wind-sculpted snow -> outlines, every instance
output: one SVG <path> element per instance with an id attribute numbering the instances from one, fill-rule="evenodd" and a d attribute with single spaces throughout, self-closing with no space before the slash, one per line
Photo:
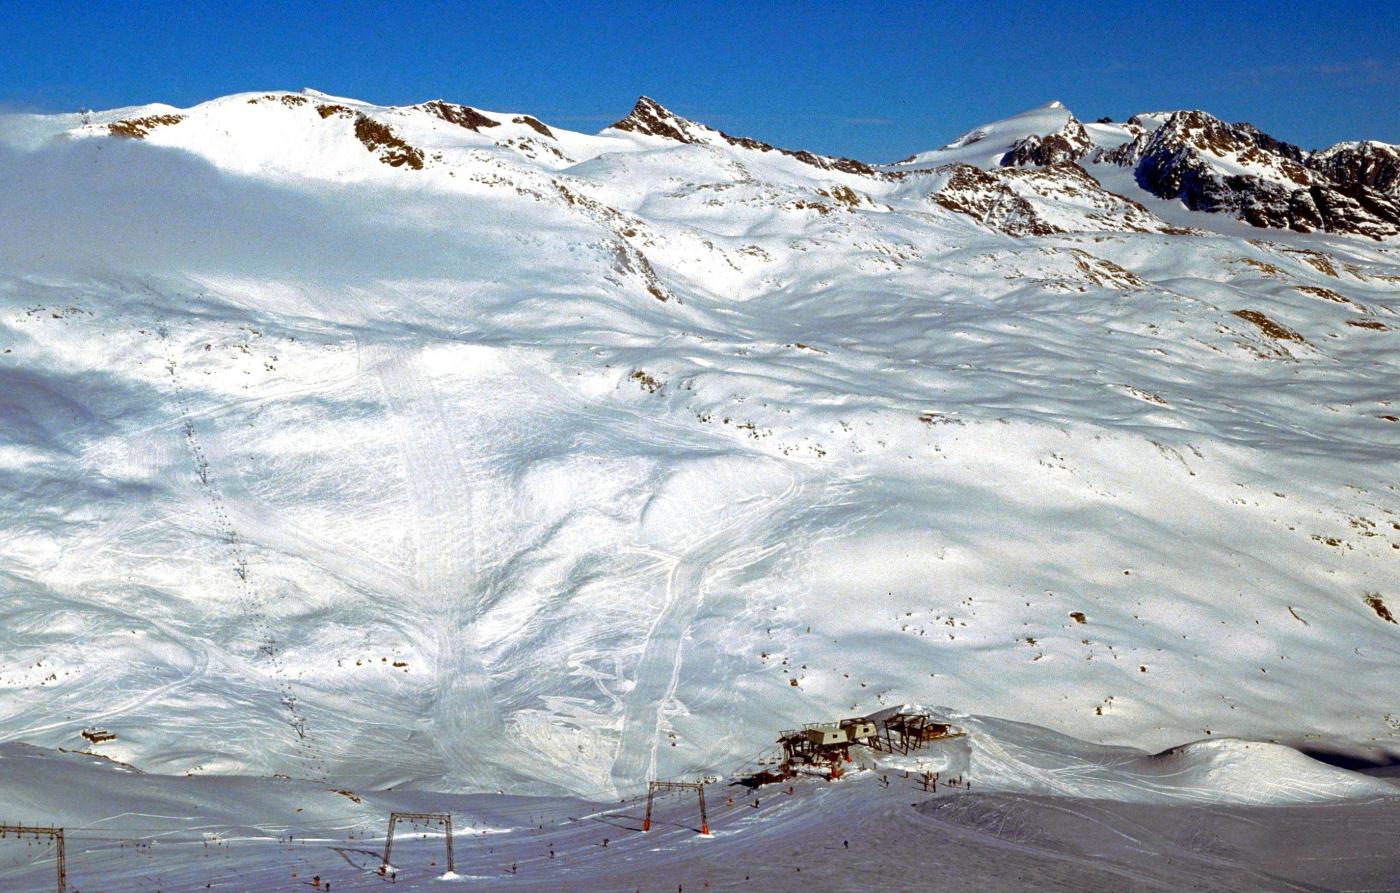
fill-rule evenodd
<path id="1" fill-rule="evenodd" d="M 972 718 L 954 714 L 952 719 L 969 727 L 967 771 L 979 780 L 979 788 L 1055 796 L 1156 803 L 1191 802 L 1215 804 L 1232 803 L 1259 806 L 1310 803 L 1344 799 L 1393 798 L 1400 790 L 1393 783 L 1316 761 L 1290 747 L 1273 743 L 1224 738 L 1188 743 L 1151 756 L 1130 748 L 1095 746 L 1029 726 L 988 718 Z"/>
<path id="2" fill-rule="evenodd" d="M 1391 241 L 1265 231 L 1159 200 L 1096 163 L 971 174 L 949 208 L 950 170 L 870 171 L 689 127 L 695 142 L 613 128 L 595 136 L 467 106 L 384 108 L 309 92 L 239 95 L 181 111 L 163 106 L 0 122 L 0 425 L 0 740 L 97 751 L 148 771 L 301 776 L 347 786 L 631 794 L 650 777 L 723 771 L 768 746 L 780 727 L 910 701 L 953 703 L 1151 752 L 1219 736 L 1327 745 L 1371 756 L 1400 750 L 1400 720 L 1390 696 L 1400 636 L 1367 599 L 1394 606 L 1400 557 L 1397 246 Z M 1132 138 L 1123 125 L 1084 125 L 1099 150 Z M 183 115 L 122 140 L 111 123 Z M 403 145 L 356 137 L 362 115 Z M 994 155 L 1031 134 L 997 128 Z M 1062 129 L 1069 113 L 1050 109 L 1040 136 Z M 413 149 L 422 168 L 383 159 Z"/>

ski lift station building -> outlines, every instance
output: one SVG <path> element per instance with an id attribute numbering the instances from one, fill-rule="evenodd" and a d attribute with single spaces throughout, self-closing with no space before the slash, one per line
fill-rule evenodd
<path id="1" fill-rule="evenodd" d="M 802 729 L 795 733 L 787 732 L 784 736 L 796 735 L 802 737 L 811 745 L 817 748 L 836 747 L 864 742 L 876 737 L 878 733 L 875 722 L 862 718 L 853 718 L 837 722 L 811 723 L 804 725 Z"/>

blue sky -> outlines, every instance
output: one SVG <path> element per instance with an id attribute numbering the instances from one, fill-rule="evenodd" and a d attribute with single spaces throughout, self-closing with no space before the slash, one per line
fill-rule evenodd
<path id="1" fill-rule="evenodd" d="M 183 106 L 231 92 L 305 86 L 379 103 L 409 103 L 437 97 L 493 110 L 524 111 L 570 129 L 597 130 L 624 114 L 639 93 L 649 94 L 682 115 L 775 144 L 888 161 L 944 142 L 977 124 L 1058 98 L 1085 120 L 1165 108 L 1200 107 L 1228 120 L 1247 120 L 1276 136 L 1312 148 L 1343 139 L 1371 138 L 1400 143 L 1400 3 L 1064 3 L 711 3 L 707 4 L 399 3 L 22 2 L 0 1 L 0 108 L 71 111 L 161 101 Z"/>

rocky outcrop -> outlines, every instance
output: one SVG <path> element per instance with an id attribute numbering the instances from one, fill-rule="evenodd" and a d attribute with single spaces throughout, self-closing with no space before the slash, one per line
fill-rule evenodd
<path id="1" fill-rule="evenodd" d="M 1000 161 L 1004 167 L 1045 166 L 1076 162 L 1085 157 L 1094 147 L 1090 136 L 1078 120 L 1072 117 L 1059 132 L 1042 136 L 1030 135 L 1016 142 Z"/>
<path id="2" fill-rule="evenodd" d="M 645 96 L 640 96 L 627 116 L 611 125 L 611 129 L 659 137 L 689 144 L 706 142 L 696 130 L 701 126 L 675 115 L 655 101 Z"/>
<path id="3" fill-rule="evenodd" d="M 353 121 L 355 138 L 385 165 L 420 170 L 424 167 L 424 155 L 422 151 L 403 140 L 391 127 L 373 119 L 363 113 L 338 104 L 319 104 L 315 109 L 322 119 L 339 118 Z"/>
<path id="4" fill-rule="evenodd" d="M 1387 183 L 1385 160 L 1380 153 L 1358 154 L 1339 150 L 1312 165 L 1310 154 L 1294 145 L 1278 141 L 1248 124 L 1228 124 L 1199 111 L 1172 112 L 1158 127 L 1103 155 L 1102 161 L 1133 168 L 1137 183 L 1160 198 L 1179 199 L 1191 210 L 1229 214 L 1258 227 L 1363 235 L 1378 239 L 1400 234 L 1400 198 L 1367 184 L 1368 179 Z"/>
<path id="5" fill-rule="evenodd" d="M 405 167 L 420 171 L 424 166 L 424 154 L 420 149 L 409 144 L 397 135 L 392 128 L 363 114 L 356 114 L 354 131 L 357 139 L 384 164 L 393 167 Z"/>
<path id="6" fill-rule="evenodd" d="M 446 121 L 474 132 L 480 132 L 481 128 L 490 128 L 500 126 L 500 123 L 469 107 L 447 103 L 440 100 L 433 100 L 417 107 Z"/>
<path id="7" fill-rule="evenodd" d="M 1306 162 L 1307 166 L 1334 182 L 1367 188 L 1385 194 L 1400 196 L 1400 146 L 1373 141 L 1341 143 L 1311 155 Z"/>
<path id="8" fill-rule="evenodd" d="M 948 175 L 944 184 L 928 196 L 931 201 L 947 210 L 966 215 L 988 227 L 1015 236 L 1046 235 L 1058 232 L 1039 219 L 1030 203 L 1010 189 L 1001 177 L 967 164 L 954 164 L 936 171 Z"/>
<path id="9" fill-rule="evenodd" d="M 1076 164 L 1068 162 L 1039 168 L 1009 168 L 986 171 L 968 164 L 955 164 L 936 169 L 934 173 L 944 178 L 928 199 L 944 208 L 968 216 L 985 226 L 1013 236 L 1049 235 L 1072 232 L 1176 232 L 1138 203 L 1106 190 Z"/>
<path id="10" fill-rule="evenodd" d="M 547 126 L 537 119 L 528 115 L 517 116 L 512 119 L 513 123 L 526 125 L 539 134 L 550 139 L 556 139 L 555 135 Z"/>
<path id="11" fill-rule="evenodd" d="M 878 172 L 870 165 L 848 158 L 823 156 L 803 150 L 783 149 L 748 137 L 737 137 L 678 116 L 648 97 L 642 95 L 627 116 L 610 126 L 613 129 L 659 137 L 687 144 L 726 144 L 761 152 L 776 152 L 817 168 L 878 177 Z"/>
<path id="12" fill-rule="evenodd" d="M 119 120 L 107 125 L 110 134 L 117 137 L 140 140 L 145 138 L 150 132 L 158 128 L 177 124 L 184 120 L 186 116 L 179 114 L 165 114 Z"/>

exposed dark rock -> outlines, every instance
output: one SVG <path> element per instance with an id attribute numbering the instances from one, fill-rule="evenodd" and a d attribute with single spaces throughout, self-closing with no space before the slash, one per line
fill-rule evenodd
<path id="1" fill-rule="evenodd" d="M 969 216 L 988 227 L 1014 236 L 1047 235 L 1075 231 L 1175 232 L 1138 203 L 1106 190 L 1076 164 L 1068 162 L 1039 168 L 1003 168 L 987 171 L 965 164 L 951 164 L 934 170 L 947 177 L 928 198 L 946 209 Z"/>
<path id="2" fill-rule="evenodd" d="M 937 170 L 948 170 L 949 177 L 943 186 L 929 196 L 930 200 L 948 210 L 966 215 L 992 228 L 1017 236 L 1054 234 L 1059 231 L 1039 219 L 1029 202 L 1016 194 L 994 174 L 966 164 L 955 164 Z"/>
<path id="3" fill-rule="evenodd" d="M 1314 154 L 1307 159 L 1306 166 L 1319 172 L 1335 183 L 1367 188 L 1377 192 L 1400 196 L 1400 146 L 1371 141 L 1356 143 L 1342 143 Z"/>
<path id="4" fill-rule="evenodd" d="M 278 102 L 290 108 L 295 108 L 306 104 L 310 101 L 305 96 L 294 94 L 267 94 L 262 96 L 249 99 L 248 104 L 255 105 L 263 103 Z"/>
<path id="5" fill-rule="evenodd" d="M 363 114 L 357 114 L 355 121 L 355 135 L 368 150 L 375 153 L 381 162 L 392 167 L 404 166 L 420 171 L 424 165 L 424 156 L 421 150 L 405 142 L 388 126 L 374 120 Z"/>
<path id="6" fill-rule="evenodd" d="M 500 122 L 496 121 L 469 107 L 446 103 L 440 100 L 435 100 L 422 104 L 419 108 L 432 114 L 448 122 L 478 133 L 482 127 L 488 128 L 500 126 Z"/>
<path id="7" fill-rule="evenodd" d="M 165 115 L 155 115 L 139 118 L 119 120 L 108 125 L 108 132 L 114 136 L 132 139 L 143 139 L 153 130 L 159 127 L 173 125 L 183 121 L 185 116 L 178 114 L 167 114 Z"/>
<path id="8" fill-rule="evenodd" d="M 1356 234 L 1379 238 L 1400 234 L 1400 200 L 1365 183 L 1367 176 L 1385 183 L 1385 159 L 1378 153 L 1365 159 L 1338 150 L 1313 170 L 1304 149 L 1276 140 L 1247 124 L 1227 124 L 1199 111 L 1174 112 L 1157 128 L 1104 155 L 1102 161 L 1132 167 L 1139 185 L 1161 198 L 1178 198 L 1191 210 L 1231 214 L 1257 227 Z"/>
<path id="9" fill-rule="evenodd" d="M 523 115 L 512 119 L 513 123 L 522 124 L 530 127 L 538 133 L 551 139 L 555 139 L 553 132 L 545 125 L 537 119 L 531 116 Z"/>
<path id="10" fill-rule="evenodd" d="M 640 96 L 627 116 L 610 126 L 614 129 L 665 138 L 688 144 L 703 142 L 690 132 L 695 125 L 685 119 L 676 116 L 658 103 L 646 96 Z"/>
<path id="11" fill-rule="evenodd" d="M 777 152 L 818 168 L 871 176 L 881 176 L 874 168 L 862 162 L 847 158 L 822 156 L 803 150 L 783 149 L 748 137 L 736 137 L 677 116 L 650 98 L 641 96 L 627 116 L 610 126 L 615 129 L 665 138 L 688 144 L 705 144 L 717 139 L 732 145 L 762 152 Z"/>
<path id="12" fill-rule="evenodd" d="M 1305 340 L 1299 333 L 1280 324 L 1258 311 L 1248 309 L 1232 311 L 1233 315 L 1250 322 L 1266 335 L 1276 340 L 1307 344 Z"/>
<path id="13" fill-rule="evenodd" d="M 1079 121 L 1072 117 L 1059 132 L 1042 136 L 1032 135 L 1018 141 L 1000 160 L 1000 164 L 1005 167 L 1044 166 L 1075 162 L 1086 156 L 1093 149 L 1093 144 L 1087 132 Z"/>

